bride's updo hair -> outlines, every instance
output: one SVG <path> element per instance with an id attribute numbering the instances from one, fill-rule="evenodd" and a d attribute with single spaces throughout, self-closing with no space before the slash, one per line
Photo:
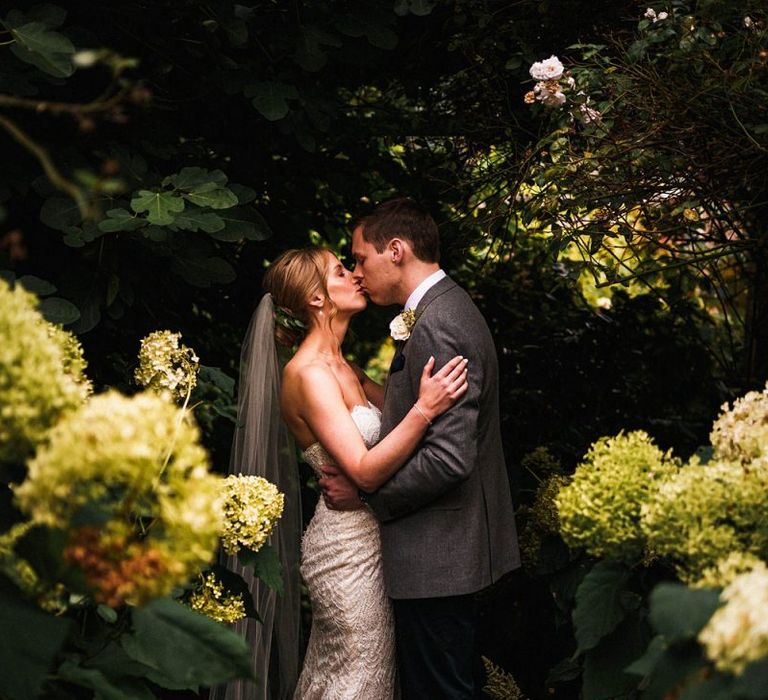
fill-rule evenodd
<path id="1" fill-rule="evenodd" d="M 309 300 L 318 290 L 330 301 L 326 283 L 328 272 L 328 260 L 327 251 L 318 247 L 308 247 L 300 249 L 291 249 L 282 254 L 269 266 L 263 281 L 263 288 L 272 295 L 276 311 L 275 336 L 277 342 L 287 347 L 292 347 L 299 341 L 304 331 L 310 325 Z"/>

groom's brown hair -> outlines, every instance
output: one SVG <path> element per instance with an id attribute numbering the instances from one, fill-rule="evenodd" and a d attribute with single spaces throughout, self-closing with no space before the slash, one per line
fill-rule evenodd
<path id="1" fill-rule="evenodd" d="M 410 198 L 400 197 L 380 204 L 368 215 L 360 218 L 354 228 L 360 227 L 365 241 L 373 245 L 380 254 L 392 238 L 401 238 L 409 243 L 416 257 L 425 262 L 439 263 L 440 252 L 438 228 L 433 218 L 425 208 Z"/>

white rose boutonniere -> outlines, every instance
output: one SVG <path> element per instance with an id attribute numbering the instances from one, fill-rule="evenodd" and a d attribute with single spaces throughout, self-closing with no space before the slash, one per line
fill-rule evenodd
<path id="1" fill-rule="evenodd" d="M 392 338 L 397 341 L 406 341 L 410 336 L 411 332 L 416 320 L 416 315 L 414 310 L 410 309 L 402 312 L 392 320 L 389 327 Z"/>

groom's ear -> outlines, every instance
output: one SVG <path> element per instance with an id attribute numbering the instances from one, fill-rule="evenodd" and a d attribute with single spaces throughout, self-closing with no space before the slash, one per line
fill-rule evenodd
<path id="1" fill-rule="evenodd" d="M 403 240 L 398 238 L 392 238 L 387 245 L 387 251 L 393 263 L 400 263 L 403 258 L 403 254 L 405 249 Z"/>

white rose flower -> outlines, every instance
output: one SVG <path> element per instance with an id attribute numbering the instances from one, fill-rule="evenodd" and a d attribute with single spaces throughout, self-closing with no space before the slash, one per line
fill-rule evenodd
<path id="1" fill-rule="evenodd" d="M 658 21 L 662 21 L 668 18 L 668 13 L 666 12 L 660 12 L 657 17 L 657 18 L 654 22 L 658 20 Z"/>
<path id="2" fill-rule="evenodd" d="M 753 27 L 753 21 L 751 17 L 749 16 L 745 16 L 743 20 L 744 27 L 749 28 Z"/>
<path id="3" fill-rule="evenodd" d="M 403 341 L 408 339 L 410 335 L 410 328 L 403 314 L 398 314 L 391 322 L 389 327 L 392 338 L 397 341 Z"/>
<path id="4" fill-rule="evenodd" d="M 644 17 L 651 20 L 656 21 L 657 17 L 655 10 L 651 8 L 647 8 L 644 14 Z"/>
<path id="5" fill-rule="evenodd" d="M 556 56 L 552 55 L 551 57 L 543 61 L 535 62 L 531 67 L 529 72 L 532 78 L 539 81 L 552 80 L 558 80 L 563 74 L 564 66 Z"/>
<path id="6" fill-rule="evenodd" d="M 563 92 L 559 89 L 559 85 L 555 84 L 538 83 L 535 87 L 534 90 L 537 99 L 543 104 L 548 107 L 559 107 L 566 103 L 566 98 Z"/>

